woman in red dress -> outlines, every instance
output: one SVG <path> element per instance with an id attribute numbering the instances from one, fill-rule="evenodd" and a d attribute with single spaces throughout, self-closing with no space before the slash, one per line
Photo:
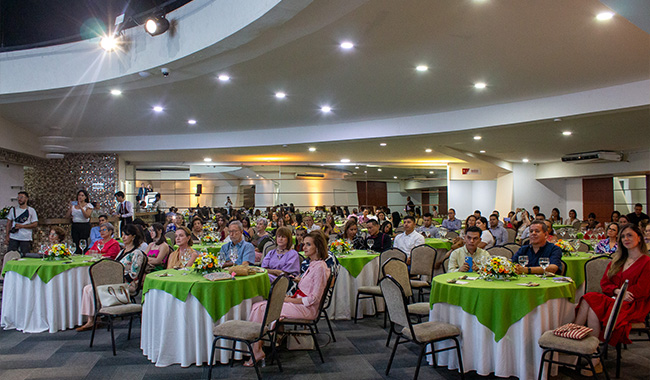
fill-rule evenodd
<path id="1" fill-rule="evenodd" d="M 614 297 L 620 292 L 620 288 L 626 280 L 629 280 L 629 286 L 609 344 L 614 346 L 620 343 L 630 344 L 629 335 L 632 322 L 643 322 L 650 311 L 650 257 L 641 231 L 636 225 L 628 224 L 623 226 L 619 236 L 618 249 L 614 254 L 605 274 L 601 280 L 602 293 L 592 292 L 585 294 L 579 305 L 576 318 L 576 323 L 593 328 L 593 334 L 603 339 L 602 326 L 606 325 L 614 303 Z"/>

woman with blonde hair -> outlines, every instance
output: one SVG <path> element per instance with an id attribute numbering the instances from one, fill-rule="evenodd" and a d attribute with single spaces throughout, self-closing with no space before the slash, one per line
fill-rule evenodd
<path id="1" fill-rule="evenodd" d="M 175 242 L 178 247 L 178 249 L 171 253 L 169 256 L 167 267 L 168 269 L 177 268 L 190 267 L 194 262 L 198 256 L 198 252 L 191 248 L 193 244 L 191 237 L 191 232 L 186 226 L 179 226 L 175 233 Z"/>

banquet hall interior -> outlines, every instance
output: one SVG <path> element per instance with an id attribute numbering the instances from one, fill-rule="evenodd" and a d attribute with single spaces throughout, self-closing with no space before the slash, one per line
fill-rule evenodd
<path id="1" fill-rule="evenodd" d="M 638 203 L 647 214 L 650 198 L 650 2 L 639 0 L 403 0 L 123 0 L 107 2 L 97 0 L 66 3 L 0 0 L 0 208 L 16 206 L 18 191 L 29 192 L 29 205 L 38 212 L 40 238 L 51 225 L 61 224 L 79 189 L 87 190 L 98 214 L 116 214 L 115 192 L 122 191 L 134 205 L 142 184 L 153 188 L 143 207 L 149 211 L 158 193 L 166 208 L 191 209 L 201 206 L 223 208 L 230 199 L 234 208 L 267 210 L 283 203 L 306 213 L 334 205 L 355 209 L 385 207 L 403 214 L 409 199 L 424 213 L 444 216 L 451 207 L 461 221 L 478 209 L 485 216 L 538 206 L 548 216 L 555 207 L 565 219 L 573 208 L 581 221 L 594 212 L 598 221 L 607 222 L 613 209 L 628 215 Z M 110 334 L 100 328 L 94 348 L 88 348 L 88 334 L 74 331 L 26 333 L 12 329 L 0 329 L 0 379 L 72 378 L 206 378 L 206 366 L 158 366 L 142 353 L 140 321 L 136 320 L 132 339 L 126 340 L 128 325 L 116 325 L 117 356 L 112 356 Z M 315 351 L 282 352 L 283 373 L 269 363 L 261 370 L 265 378 L 412 378 L 419 349 L 406 345 L 399 347 L 389 376 L 384 373 L 391 349 L 387 346 L 382 314 L 358 321 L 333 320 L 336 341 L 323 340 L 324 364 Z M 621 379 L 646 379 L 650 368 L 650 341 L 630 343 L 622 353 Z M 212 377 L 255 378 L 255 371 L 237 364 L 216 366 Z M 458 370 L 422 364 L 420 378 L 459 379 Z M 144 22 L 152 15 L 164 20 L 162 34 L 146 32 Z M 466 379 L 503 377 L 497 372 L 469 371 Z M 562 367 L 551 379 L 583 378 Z M 612 375 L 616 354 L 612 347 L 606 363 Z M 541 350 L 534 339 L 526 350 Z M 0 220 L 0 233 L 6 234 L 6 220 Z M 0 252 L 6 252 L 7 244 L 2 238 Z M 481 353 L 482 347 L 463 347 Z"/>

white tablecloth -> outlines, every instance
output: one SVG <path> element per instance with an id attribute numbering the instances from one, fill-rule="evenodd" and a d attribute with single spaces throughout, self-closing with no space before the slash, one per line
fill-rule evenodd
<path id="1" fill-rule="evenodd" d="M 141 347 L 144 355 L 158 367 L 163 367 L 179 363 L 183 368 L 194 364 L 198 366 L 208 362 L 213 340 L 212 328 L 213 324 L 212 318 L 197 298 L 189 294 L 185 302 L 181 301 L 165 291 L 152 289 L 146 293 L 143 307 L 141 337 Z M 235 306 L 216 323 L 218 324 L 230 320 L 247 320 L 251 308 L 254 303 L 263 300 L 261 296 L 246 300 Z M 219 351 L 216 356 L 216 360 L 226 364 L 231 354 L 226 351 Z M 242 354 L 236 354 L 235 359 L 242 359 Z"/>
<path id="2" fill-rule="evenodd" d="M 487 375 L 493 373 L 499 377 L 515 376 L 522 380 L 531 379 L 536 379 L 543 350 L 538 346 L 538 339 L 545 331 L 550 330 L 574 320 L 575 305 L 563 298 L 550 300 L 534 309 L 520 320 L 510 326 L 506 334 L 499 342 L 495 342 L 493 332 L 479 322 L 475 315 L 464 312 L 461 307 L 444 303 L 435 304 L 430 314 L 430 321 L 443 321 L 460 327 L 462 332 L 460 341 L 463 364 L 465 372 L 475 370 L 480 375 Z M 436 354 L 437 363 L 450 369 L 459 369 L 455 349 Z M 436 344 L 436 348 L 454 345 L 446 342 Z"/>
<path id="3" fill-rule="evenodd" d="M 2 311 L 0 325 L 5 329 L 16 329 L 28 333 L 35 333 L 47 331 L 51 333 L 72 328 L 79 325 L 83 324 L 80 307 L 83 287 L 90 284 L 89 267 L 76 267 L 54 276 L 48 283 L 44 283 L 36 274 L 31 280 L 13 271 L 6 272 L 3 286 Z"/>
<path id="4" fill-rule="evenodd" d="M 365 265 L 361 272 L 356 278 L 351 276 L 349 272 L 344 267 L 340 267 L 333 294 L 333 298 L 328 311 L 330 318 L 338 320 L 349 320 L 354 317 L 355 305 L 357 290 L 360 286 L 371 286 L 376 285 L 379 268 L 379 258 L 377 257 Z M 363 318 L 364 313 L 369 315 L 374 313 L 374 307 L 370 298 L 364 300 L 360 300 L 358 318 Z M 380 312 L 384 310 L 384 306 L 383 299 L 377 297 L 377 304 Z"/>

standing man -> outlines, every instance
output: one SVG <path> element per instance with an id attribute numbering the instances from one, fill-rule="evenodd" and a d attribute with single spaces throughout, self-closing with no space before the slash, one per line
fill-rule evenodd
<path id="1" fill-rule="evenodd" d="M 544 257 L 549 258 L 550 263 L 546 270 L 547 272 L 556 273 L 561 266 L 562 250 L 554 244 L 547 242 L 548 230 L 547 226 L 543 221 L 534 220 L 529 227 L 530 231 L 530 244 L 522 247 L 517 252 L 512 258 L 512 262 L 515 263 L 515 272 L 518 274 L 543 274 L 543 270 L 539 263 L 539 258 Z M 529 257 L 527 268 L 518 264 L 518 257 L 524 255 Z"/>
<path id="2" fill-rule="evenodd" d="M 118 191 L 115 195 L 116 200 L 119 204 L 117 208 L 117 212 L 119 216 L 120 220 L 120 236 L 126 225 L 132 223 L 134 214 L 133 209 L 133 204 L 129 201 L 125 200 L 125 195 L 123 191 Z"/>
<path id="3" fill-rule="evenodd" d="M 404 232 L 396 236 L 394 242 L 394 247 L 399 249 L 406 253 L 407 257 L 407 264 L 410 264 L 410 256 L 411 250 L 415 247 L 421 245 L 425 243 L 424 237 L 419 233 L 415 232 L 415 218 L 409 215 L 404 218 Z"/>
<path id="4" fill-rule="evenodd" d="M 27 205 L 29 198 L 28 192 L 20 191 L 17 197 L 19 208 L 12 207 L 7 216 L 8 222 L 6 227 L 7 231 L 6 236 L 6 243 L 8 247 L 8 251 L 18 251 L 23 257 L 31 251 L 32 233 L 32 229 L 37 227 L 38 221 L 37 214 L 35 210 Z"/>
<path id="5" fill-rule="evenodd" d="M 650 219 L 649 218 L 648 214 L 643 213 L 643 207 L 641 203 L 636 203 L 634 207 L 634 212 L 627 215 L 627 218 L 629 222 L 638 226 L 641 221 Z"/>
<path id="6" fill-rule="evenodd" d="M 499 225 L 499 221 L 498 214 L 492 214 L 489 218 L 489 229 L 495 239 L 495 245 L 502 246 L 508 243 L 508 232 L 504 227 Z"/>
<path id="7" fill-rule="evenodd" d="M 387 235 L 381 232 L 380 231 L 380 226 L 377 220 L 371 219 L 367 222 L 368 236 L 366 239 L 365 245 L 374 252 L 378 252 L 380 253 L 392 247 L 391 238 Z M 373 243 L 371 247 L 369 247 L 368 240 L 373 240 Z"/>
<path id="8" fill-rule="evenodd" d="M 442 225 L 442 227 L 447 229 L 448 230 L 453 231 L 460 230 L 461 228 L 461 222 L 460 220 L 455 218 L 456 212 L 455 214 L 455 209 L 451 208 L 448 211 L 448 219 L 443 220 Z"/>
<path id="9" fill-rule="evenodd" d="M 411 196 L 407 196 L 407 202 L 405 207 L 405 211 L 407 215 L 410 212 L 414 212 L 415 210 L 415 206 L 410 197 Z"/>
<path id="10" fill-rule="evenodd" d="M 148 192 L 148 190 L 144 183 L 141 183 L 141 185 L 138 190 L 138 193 L 136 199 L 138 201 L 144 201 Z"/>
<path id="11" fill-rule="evenodd" d="M 418 232 L 427 236 L 425 237 L 439 238 L 439 232 L 437 228 L 432 224 L 432 217 L 433 217 L 431 213 L 425 213 L 423 216 L 423 225 L 417 228 L 417 232 Z"/>

